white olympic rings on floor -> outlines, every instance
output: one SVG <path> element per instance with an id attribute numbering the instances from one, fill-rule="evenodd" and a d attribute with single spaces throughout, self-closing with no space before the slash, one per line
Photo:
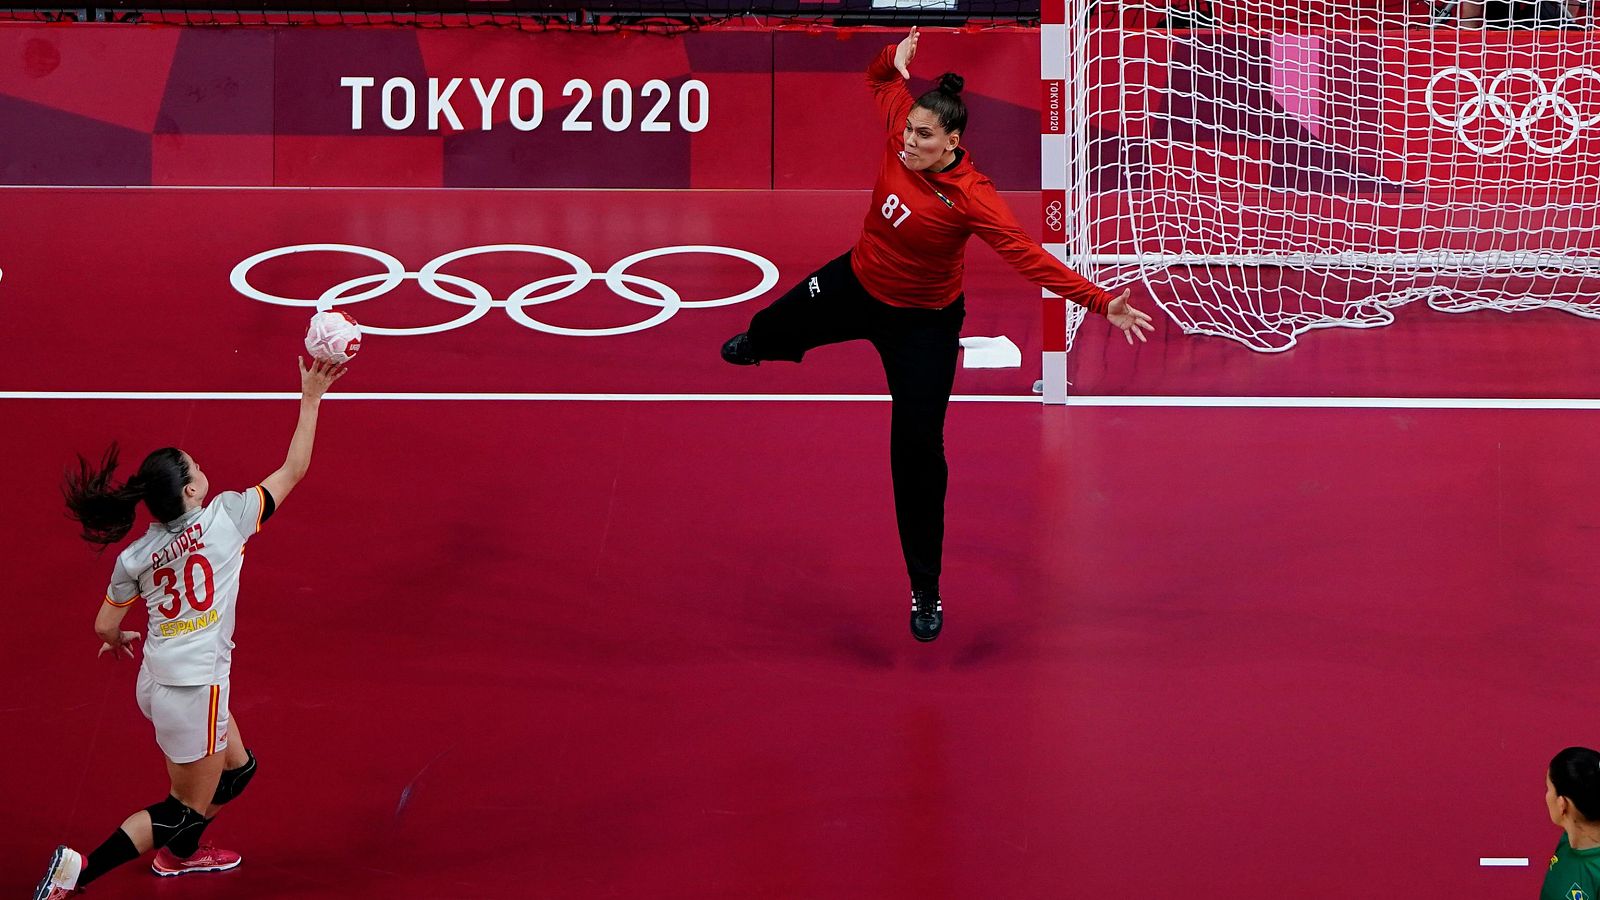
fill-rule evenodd
<path id="1" fill-rule="evenodd" d="M 1480 76 L 1462 67 L 1450 67 L 1437 71 L 1428 82 L 1425 96 L 1428 112 L 1435 123 L 1454 130 L 1458 141 L 1478 155 L 1500 153 L 1519 133 L 1530 150 L 1546 155 L 1556 155 L 1570 149 L 1587 128 L 1600 123 L 1600 110 L 1588 116 L 1581 114 L 1568 91 L 1570 80 L 1589 78 L 1596 83 L 1586 90 L 1578 87 L 1577 96 L 1589 95 L 1591 106 L 1600 109 L 1600 72 L 1585 65 L 1565 70 L 1548 84 L 1541 72 L 1526 68 L 1511 68 L 1497 74 L 1485 85 Z M 1448 78 L 1462 79 L 1467 84 L 1454 108 L 1444 115 L 1437 106 L 1435 94 L 1441 82 Z M 1467 134 L 1467 129 L 1486 114 L 1507 129 L 1505 135 L 1498 140 L 1481 144 Z M 1539 142 L 1531 128 L 1536 122 L 1550 115 L 1566 129 L 1566 135 L 1554 147 Z M 1534 87 L 1533 96 L 1518 110 L 1513 110 L 1513 102 L 1500 93 L 1510 79 L 1525 79 Z"/>
<path id="2" fill-rule="evenodd" d="M 275 248 L 246 258 L 234 267 L 229 278 L 233 288 L 245 297 L 268 304 L 324 310 L 367 301 L 388 293 L 407 280 L 415 280 L 428 295 L 468 309 L 457 317 L 438 324 L 409 327 L 383 327 L 362 323 L 364 333 L 395 336 L 430 334 L 453 330 L 482 318 L 492 308 L 504 308 L 511 319 L 525 327 L 547 333 L 571 336 L 612 336 L 645 330 L 672 318 L 681 309 L 732 305 L 760 296 L 779 282 L 778 268 L 763 256 L 741 249 L 708 245 L 679 245 L 640 251 L 615 262 L 603 273 L 597 273 L 585 259 L 564 250 L 532 244 L 496 244 L 471 247 L 440 255 L 413 273 L 397 258 L 383 251 L 351 244 L 311 243 Z M 628 267 L 653 258 L 686 253 L 702 253 L 735 257 L 755 265 L 762 277 L 753 289 L 727 297 L 704 300 L 684 300 L 675 289 L 659 281 L 627 273 Z M 382 273 L 352 278 L 327 288 L 317 298 L 298 298 L 273 295 L 251 285 L 248 274 L 256 265 L 282 256 L 313 252 L 337 252 L 367 257 L 385 268 Z M 617 296 L 658 310 L 641 322 L 609 328 L 573 328 L 548 324 L 529 315 L 526 308 L 551 303 L 573 295 L 595 281 L 603 281 Z M 504 300 L 496 300 L 485 286 L 473 280 L 439 271 L 459 259 L 491 253 L 520 253 L 551 257 L 571 266 L 573 272 L 535 280 L 516 289 Z M 654 297 L 635 291 L 635 287 L 655 293 Z"/>

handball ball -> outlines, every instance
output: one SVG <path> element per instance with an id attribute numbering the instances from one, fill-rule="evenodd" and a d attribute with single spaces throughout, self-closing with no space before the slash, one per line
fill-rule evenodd
<path id="1" fill-rule="evenodd" d="M 342 365 L 349 362 L 357 353 L 361 344 L 361 330 L 359 324 L 348 313 L 339 310 L 319 311 L 311 319 L 305 338 L 306 349 L 315 360 Z"/>

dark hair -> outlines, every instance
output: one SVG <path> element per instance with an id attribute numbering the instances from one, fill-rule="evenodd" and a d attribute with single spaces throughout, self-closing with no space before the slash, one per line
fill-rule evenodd
<path id="1" fill-rule="evenodd" d="M 1573 803 L 1582 817 L 1590 822 L 1600 822 L 1600 752 L 1586 747 L 1569 747 L 1559 752 L 1552 760 L 1549 769 L 1549 777 L 1557 795 L 1566 798 Z"/>
<path id="2" fill-rule="evenodd" d="M 947 72 L 938 77 L 936 88 L 925 93 L 917 99 L 915 105 L 926 109 L 935 114 L 941 127 L 947 132 L 964 132 L 967 122 L 967 108 L 959 96 L 964 86 L 964 80 L 960 75 Z"/>
<path id="3" fill-rule="evenodd" d="M 121 540 L 132 529 L 137 504 L 142 500 L 157 519 L 167 523 L 184 514 L 183 488 L 190 482 L 189 468 L 180 450 L 170 447 L 155 450 L 145 458 L 138 471 L 120 487 L 113 486 L 113 475 L 118 463 L 119 447 L 112 442 L 97 467 L 80 454 L 77 472 L 67 470 L 62 488 L 69 517 L 81 523 L 83 540 L 104 546 Z"/>

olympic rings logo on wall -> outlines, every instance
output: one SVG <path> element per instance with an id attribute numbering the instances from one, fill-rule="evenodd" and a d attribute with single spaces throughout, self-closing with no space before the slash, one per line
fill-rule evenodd
<path id="1" fill-rule="evenodd" d="M 365 302 L 389 293 L 406 280 L 415 280 L 428 295 L 467 309 L 460 315 L 438 324 L 409 327 L 382 327 L 362 323 L 364 333 L 395 336 L 433 334 L 464 327 L 496 308 L 504 309 L 511 319 L 524 327 L 551 334 L 588 337 L 619 335 L 645 330 L 667 321 L 683 309 L 734 305 L 759 296 L 771 289 L 779 280 L 778 268 L 766 258 L 746 250 L 711 245 L 681 245 L 644 250 L 619 260 L 600 274 L 584 259 L 564 250 L 532 244 L 500 244 L 476 246 L 440 255 L 413 273 L 395 256 L 379 250 L 350 244 L 314 243 L 275 248 L 247 257 L 234 267 L 229 278 L 233 288 L 245 297 L 267 304 L 323 310 Z M 758 285 L 741 293 L 715 299 L 687 300 L 665 283 L 626 272 L 632 266 L 650 259 L 690 252 L 728 256 L 751 263 L 762 274 Z M 382 273 L 356 277 L 331 286 L 314 298 L 283 297 L 262 291 L 248 280 L 255 266 L 275 258 L 310 252 L 335 252 L 367 257 L 385 268 Z M 602 281 L 616 296 L 657 310 L 641 322 L 608 328 L 575 328 L 554 325 L 534 318 L 526 309 L 566 299 L 595 281 Z M 523 253 L 554 258 L 571 267 L 573 272 L 535 280 L 515 289 L 506 299 L 495 299 L 484 285 L 467 278 L 442 272 L 442 268 L 461 259 L 492 253 Z M 635 290 L 635 286 L 654 293 L 653 297 Z"/>
<path id="2" fill-rule="evenodd" d="M 1063 227 L 1064 206 L 1062 202 L 1057 200 L 1053 200 L 1046 206 L 1046 223 L 1048 228 L 1053 231 L 1058 231 Z"/>
<path id="3" fill-rule="evenodd" d="M 1501 72 L 1485 84 L 1480 76 L 1462 67 L 1449 67 L 1434 73 L 1426 87 L 1426 102 L 1429 115 L 1435 123 L 1454 130 L 1458 141 L 1478 155 L 1500 153 L 1519 133 L 1530 150 L 1546 155 L 1560 154 L 1571 148 L 1587 128 L 1600 123 L 1600 110 L 1589 116 L 1582 115 L 1570 96 L 1600 96 L 1594 92 L 1600 85 L 1600 73 L 1589 66 L 1569 68 L 1547 84 L 1543 73 L 1527 68 L 1514 68 Z M 1446 113 L 1440 113 L 1435 94 L 1440 84 L 1451 77 L 1467 82 L 1455 106 Z M 1467 129 L 1481 119 L 1486 123 L 1491 118 L 1507 129 L 1504 138 L 1481 144 L 1467 134 Z M 1565 135 L 1554 147 L 1541 143 L 1531 129 L 1534 124 L 1550 116 L 1565 129 Z M 1502 92 L 1511 79 L 1524 79 L 1533 87 L 1533 96 L 1518 108 Z M 1585 77 L 1596 83 L 1585 91 L 1580 87 L 1569 87 L 1569 82 Z"/>

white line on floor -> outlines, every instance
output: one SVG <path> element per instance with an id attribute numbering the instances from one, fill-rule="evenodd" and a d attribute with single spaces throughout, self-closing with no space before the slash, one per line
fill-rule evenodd
<path id="1" fill-rule="evenodd" d="M 1441 409 L 1600 409 L 1600 399 L 1285 397 L 1081 396 L 1068 397 L 1068 405 L 1082 407 Z M 679 402 L 885 402 L 891 399 L 888 394 L 630 393 L 430 392 L 331 392 L 326 397 L 341 400 L 422 401 L 472 401 Z M 205 391 L 0 391 L 0 399 L 108 400 L 282 400 L 298 398 L 294 392 Z M 953 395 L 953 402 L 1016 403 L 1040 404 L 1037 395 L 978 395 Z"/>
<path id="2" fill-rule="evenodd" d="M 641 393 L 511 393 L 489 392 L 336 392 L 324 396 L 329 400 L 440 401 L 520 401 L 657 402 L 692 401 L 802 401 L 825 402 L 884 402 L 892 399 L 886 394 L 663 394 Z M 300 394 L 291 392 L 196 392 L 174 391 L 0 391 L 0 399 L 115 400 L 276 400 L 297 399 Z M 957 402 L 1040 403 L 1039 397 L 1031 395 L 956 395 L 950 399 Z"/>

